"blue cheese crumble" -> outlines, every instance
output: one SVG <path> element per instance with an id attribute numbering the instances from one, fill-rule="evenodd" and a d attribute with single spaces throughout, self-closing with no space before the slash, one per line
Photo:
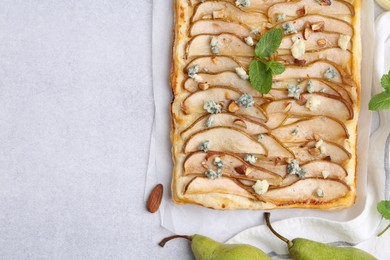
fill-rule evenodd
<path id="1" fill-rule="evenodd" d="M 222 168 L 224 164 L 220 157 L 215 157 L 214 160 L 213 164 L 218 168 Z"/>
<path id="2" fill-rule="evenodd" d="M 218 54 L 219 52 L 219 41 L 217 37 L 215 36 L 214 35 L 211 39 L 210 44 L 211 52 L 214 54 Z"/>
<path id="3" fill-rule="evenodd" d="M 188 76 L 193 79 L 197 82 L 199 82 L 203 81 L 202 77 L 197 74 L 200 70 L 200 66 L 199 65 L 195 65 L 193 66 L 188 68 Z"/>
<path id="4" fill-rule="evenodd" d="M 221 112 L 222 108 L 222 106 L 214 101 L 212 100 L 205 102 L 203 107 L 208 113 L 213 114 L 217 114 Z"/>
<path id="5" fill-rule="evenodd" d="M 211 170 L 213 169 L 210 169 L 206 170 L 204 174 L 208 177 L 207 178 L 214 180 L 222 176 L 222 172 L 219 168 L 217 171 Z"/>
<path id="6" fill-rule="evenodd" d="M 246 154 L 244 158 L 244 162 L 245 161 L 251 164 L 255 164 L 258 158 L 255 156 L 251 154 Z"/>
<path id="7" fill-rule="evenodd" d="M 249 77 L 246 71 L 241 67 L 236 67 L 235 70 L 237 74 L 240 78 L 244 80 L 248 80 L 249 78 Z"/>
<path id="8" fill-rule="evenodd" d="M 309 80 L 307 84 L 307 90 L 309 93 L 313 93 L 314 92 L 314 88 L 313 84 L 311 80 Z"/>
<path id="9" fill-rule="evenodd" d="M 286 19 L 286 15 L 283 13 L 279 14 L 276 16 L 276 22 L 280 22 L 285 20 Z"/>
<path id="10" fill-rule="evenodd" d="M 296 128 L 292 130 L 290 134 L 292 135 L 290 136 L 297 136 L 299 132 L 297 128 Z"/>
<path id="11" fill-rule="evenodd" d="M 260 195 L 264 194 L 268 191 L 269 187 L 269 182 L 268 184 L 267 180 L 257 180 L 255 184 L 255 185 L 252 186 L 252 187 L 256 193 Z"/>
<path id="12" fill-rule="evenodd" d="M 259 134 L 258 136 L 258 140 L 263 140 L 264 138 L 264 134 Z"/>
<path id="13" fill-rule="evenodd" d="M 301 90 L 299 85 L 288 85 L 288 96 L 291 97 L 292 97 L 297 100 L 300 98 L 300 94 Z"/>
<path id="14" fill-rule="evenodd" d="M 284 32 L 284 34 L 292 34 L 297 32 L 297 31 L 293 25 L 289 22 L 284 24 L 283 23 L 282 28 Z"/>
<path id="15" fill-rule="evenodd" d="M 322 189 L 318 188 L 317 188 L 314 193 L 316 195 L 314 196 L 320 197 L 324 197 L 325 195 L 324 191 Z"/>
<path id="16" fill-rule="evenodd" d="M 254 101 L 252 96 L 246 93 L 242 94 L 236 101 L 237 104 L 246 108 L 252 107 L 254 105 Z"/>
<path id="17" fill-rule="evenodd" d="M 235 2 L 236 6 L 243 7 L 249 7 L 250 5 L 250 1 L 248 0 L 236 0 Z"/>
<path id="18" fill-rule="evenodd" d="M 252 37 L 250 36 L 249 36 L 244 39 L 247 45 L 252 46 L 254 45 L 254 41 Z"/>
<path id="19" fill-rule="evenodd" d="M 207 120 L 206 121 L 205 125 L 208 129 L 209 128 L 212 126 L 214 120 L 213 116 L 209 116 Z"/>
<path id="20" fill-rule="evenodd" d="M 287 170 L 288 174 L 294 174 L 298 176 L 299 178 L 303 179 L 306 173 L 306 170 L 300 167 L 298 161 L 294 159 L 287 165 Z"/>
<path id="21" fill-rule="evenodd" d="M 329 67 L 325 72 L 323 76 L 325 77 L 323 78 L 330 80 L 330 79 L 334 79 L 337 75 L 337 72 L 333 69 Z"/>
<path id="22" fill-rule="evenodd" d="M 209 148 L 210 142 L 211 141 L 207 140 L 205 141 L 201 144 L 198 146 L 198 148 L 199 150 L 204 152 L 208 152 Z"/>

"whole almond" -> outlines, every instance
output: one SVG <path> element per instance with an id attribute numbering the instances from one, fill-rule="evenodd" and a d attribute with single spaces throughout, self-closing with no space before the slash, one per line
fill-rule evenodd
<path id="1" fill-rule="evenodd" d="M 153 189 L 150 194 L 147 203 L 147 208 L 149 212 L 154 213 L 159 209 L 161 202 L 163 194 L 163 185 L 161 184 L 157 184 Z"/>

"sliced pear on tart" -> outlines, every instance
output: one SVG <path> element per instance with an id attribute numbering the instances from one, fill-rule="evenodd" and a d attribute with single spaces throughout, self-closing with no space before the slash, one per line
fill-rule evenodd
<path id="1" fill-rule="evenodd" d="M 193 93 L 186 97 L 182 104 L 182 109 L 185 114 L 194 114 L 192 113 L 202 114 L 206 112 L 204 108 L 204 104 L 209 101 L 213 101 L 220 104 L 223 111 L 228 111 L 228 107 L 232 100 L 236 100 L 243 94 L 236 90 L 226 87 L 213 87 L 206 90 L 200 90 Z M 264 111 L 259 107 L 255 104 L 254 106 L 246 108 L 240 106 L 234 114 L 241 115 L 248 117 L 253 120 L 258 121 L 266 121 L 267 117 Z"/>
<path id="2" fill-rule="evenodd" d="M 353 29 L 351 25 L 347 22 L 339 19 L 321 15 L 307 15 L 302 17 L 301 17 L 294 20 L 284 21 L 277 25 L 276 27 L 281 28 L 287 24 L 291 24 L 295 31 L 303 31 L 306 27 L 307 24 L 314 24 L 323 23 L 323 28 L 317 29 L 320 31 L 333 32 L 345 35 L 352 36 L 353 34 Z"/>
<path id="3" fill-rule="evenodd" d="M 253 28 L 257 28 L 262 29 L 267 21 L 267 16 L 261 13 L 251 12 L 246 12 L 234 5 L 230 3 L 222 1 L 209 1 L 200 4 L 195 7 L 194 13 L 191 21 L 194 22 L 203 19 L 211 19 L 216 18 L 223 19 L 247 25 Z M 215 17 L 215 14 L 218 14 L 218 17 Z"/>
<path id="4" fill-rule="evenodd" d="M 242 67 L 247 70 L 252 59 L 253 58 L 244 58 L 228 56 L 217 56 L 213 55 L 215 56 L 210 56 L 200 57 L 193 60 L 186 66 L 186 73 L 188 73 L 188 69 L 197 65 L 199 66 L 199 73 L 209 73 L 214 74 L 229 71 L 235 72 L 236 67 Z"/>
<path id="5" fill-rule="evenodd" d="M 266 148 L 268 152 L 267 157 L 271 159 L 278 157 L 285 158 L 294 158 L 294 155 L 292 151 L 291 151 L 283 144 L 277 139 L 271 135 L 267 134 L 261 134 L 263 135 L 259 135 L 258 140 Z"/>
<path id="6" fill-rule="evenodd" d="M 315 117 L 307 119 L 300 120 L 294 123 L 286 125 L 281 126 L 276 129 L 272 130 L 272 134 L 282 142 L 304 142 L 311 139 L 315 136 L 318 138 L 325 140 L 330 140 L 337 143 L 343 144 L 344 140 L 349 137 L 347 129 L 343 123 L 337 120 L 328 117 L 320 116 L 315 116 Z"/>
<path id="7" fill-rule="evenodd" d="M 318 161 L 312 161 L 305 164 L 301 165 L 301 168 L 305 169 L 306 171 L 305 177 L 312 177 L 319 178 L 344 180 L 346 178 L 347 174 L 346 170 L 341 166 L 340 165 L 330 161 L 320 160 Z"/>
<path id="8" fill-rule="evenodd" d="M 351 189 L 343 182 L 337 180 L 325 179 L 307 178 L 295 182 L 289 185 L 284 187 L 271 189 L 266 193 L 262 195 L 262 198 L 267 201 L 274 203 L 278 205 L 282 204 L 284 205 L 306 203 L 314 203 L 312 202 L 323 203 L 330 202 L 339 198 L 342 198 L 346 196 Z M 322 192 L 318 195 L 318 190 Z"/>
<path id="9" fill-rule="evenodd" d="M 217 171 L 217 167 L 215 166 L 215 162 L 216 158 L 220 160 L 223 164 L 223 166 L 221 169 L 223 176 L 228 176 L 239 179 L 244 180 L 250 180 L 254 181 L 259 180 L 266 180 L 272 185 L 277 185 L 281 183 L 282 179 L 279 175 L 263 168 L 251 165 L 246 162 L 241 158 L 234 154 L 214 152 L 205 153 L 201 152 L 197 152 L 189 155 L 186 159 L 184 163 L 184 175 L 204 174 L 207 169 L 212 169 Z"/>
<path id="10" fill-rule="evenodd" d="M 205 34 L 218 35 L 222 33 L 228 33 L 233 34 L 239 37 L 244 38 L 250 35 L 251 31 L 251 29 L 240 24 L 222 20 L 199 20 L 197 21 L 191 25 L 190 32 L 190 36 L 193 36 Z"/>
<path id="11" fill-rule="evenodd" d="M 323 140 L 323 145 L 316 147 L 316 141 L 311 141 L 304 143 L 286 143 L 286 145 L 295 155 L 298 160 L 303 163 L 312 161 L 317 160 L 328 160 L 336 163 L 342 165 L 346 161 L 351 158 L 351 153 L 342 146 L 332 142 Z"/>
<path id="12" fill-rule="evenodd" d="M 250 135 L 258 135 L 263 133 L 267 133 L 269 131 L 265 124 L 257 122 L 239 115 L 232 114 L 228 113 L 221 113 L 214 115 L 210 115 L 208 114 L 203 116 L 198 119 L 190 126 L 181 133 L 183 140 L 187 139 L 189 135 L 191 135 L 196 132 L 209 128 L 210 127 L 222 126 L 226 126 L 239 129 L 244 131 Z M 210 123 L 211 122 L 209 127 L 207 125 L 207 123 L 210 119 Z"/>
<path id="13" fill-rule="evenodd" d="M 279 3 L 284 1 L 286 0 L 250 0 L 250 5 L 246 7 L 239 7 L 246 11 L 254 11 L 265 10 L 269 8 L 271 6 L 277 3 Z M 193 6 L 202 2 L 213 1 L 215 0 L 190 0 L 190 1 Z M 236 0 L 225 0 L 225 2 L 231 3 L 234 5 L 236 5 Z"/>
<path id="14" fill-rule="evenodd" d="M 211 151 L 227 152 L 231 153 L 265 155 L 267 155 L 267 151 L 265 147 L 259 142 L 254 138 L 242 131 L 233 128 L 227 127 L 216 127 L 203 130 L 194 134 L 189 137 L 184 146 L 184 153 L 188 153 L 192 152 L 199 151 L 199 146 L 203 144 L 205 141 L 209 141 L 208 149 Z"/>
<path id="15" fill-rule="evenodd" d="M 354 16 L 354 11 L 353 6 L 348 2 L 336 0 L 332 1 L 330 5 L 323 5 L 319 4 L 317 0 L 303 0 L 299 1 L 293 1 L 278 3 L 272 6 L 268 10 L 268 16 L 274 23 L 276 20 L 278 15 L 282 13 L 286 15 L 286 17 L 297 17 L 301 9 L 305 11 L 305 15 L 318 14 L 330 16 L 334 17 L 347 16 Z"/>
<path id="16" fill-rule="evenodd" d="M 217 54 L 212 53 L 210 44 L 213 37 L 216 37 L 218 40 L 218 51 L 217 55 L 233 56 L 250 57 L 254 57 L 254 47 L 248 45 L 241 39 L 237 35 L 224 33 L 216 36 L 203 34 L 204 35 L 198 35 L 192 38 L 187 47 L 187 58 L 202 56 L 215 55 Z"/>
<path id="17" fill-rule="evenodd" d="M 199 194 L 217 193 L 235 195 L 250 198 L 254 198 L 252 194 L 241 187 L 234 181 L 232 179 L 223 177 L 214 180 L 203 177 L 194 177 L 187 185 L 184 194 L 192 195 Z"/>
<path id="18" fill-rule="evenodd" d="M 243 93 L 247 93 L 255 97 L 263 97 L 262 93 L 254 89 L 248 80 L 244 80 L 239 77 L 236 72 L 227 71 L 216 74 L 205 74 L 201 73 L 197 74 L 202 78 L 202 81 L 207 83 L 210 86 L 223 86 L 232 88 Z M 199 89 L 199 83 L 192 78 L 188 78 L 184 83 L 184 87 L 188 92 L 193 92 Z"/>
<path id="19" fill-rule="evenodd" d="M 350 62 L 351 62 L 352 55 L 350 51 L 339 49 L 341 48 L 329 48 L 323 50 L 310 52 L 306 52 L 306 53 L 299 57 L 299 61 L 303 61 L 306 63 L 311 63 L 318 60 L 323 60 L 330 61 L 339 65 L 343 67 L 348 67 Z M 295 58 L 290 54 L 286 55 L 281 55 L 277 57 L 279 58 L 286 63 L 291 64 L 296 64 L 297 60 L 296 58 Z"/>

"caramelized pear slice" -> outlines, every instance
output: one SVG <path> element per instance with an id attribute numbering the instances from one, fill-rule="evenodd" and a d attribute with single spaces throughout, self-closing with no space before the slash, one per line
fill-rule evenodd
<path id="1" fill-rule="evenodd" d="M 270 116 L 268 120 L 265 124 L 269 129 L 273 129 L 278 127 L 287 119 L 288 115 L 287 113 L 281 112 L 279 113 L 273 113 L 271 117 Z"/>
<path id="2" fill-rule="evenodd" d="M 351 189 L 343 182 L 336 180 L 326 179 L 306 178 L 298 181 L 288 186 L 269 190 L 267 193 L 262 195 L 262 198 L 267 201 L 277 204 L 282 204 L 284 205 L 302 203 L 323 203 L 330 202 L 336 199 L 341 198 L 346 196 Z M 324 194 L 323 198 L 316 195 L 316 192 L 319 188 Z"/>
<path id="3" fill-rule="evenodd" d="M 215 12 L 219 12 L 219 18 L 221 18 L 230 21 L 248 25 L 252 28 L 257 28 L 262 29 L 267 21 L 267 16 L 261 13 L 250 12 L 246 12 L 232 4 L 222 1 L 209 1 L 200 4 L 196 6 L 194 13 L 192 17 L 192 22 L 194 22 L 203 19 L 209 19 L 213 18 L 213 14 L 215 14 Z"/>
<path id="4" fill-rule="evenodd" d="M 196 120 L 195 122 L 181 133 L 182 138 L 185 140 L 192 134 L 208 128 L 206 124 L 211 116 L 211 123 L 210 127 L 222 126 L 226 126 L 239 129 L 244 131 L 250 135 L 258 135 L 262 133 L 266 133 L 270 130 L 263 124 L 244 117 L 239 115 L 236 115 L 228 113 L 220 113 L 215 115 L 205 115 Z"/>
<path id="5" fill-rule="evenodd" d="M 343 75 L 345 74 L 336 64 L 324 61 L 319 61 L 312 63 L 305 66 L 304 67 L 293 65 L 286 66 L 286 70 L 281 74 L 273 76 L 273 80 L 282 80 L 294 78 L 321 78 L 326 79 L 324 75 L 329 69 L 335 72 L 334 78 L 329 78 L 329 82 L 330 81 L 338 83 L 343 83 Z"/>
<path id="6" fill-rule="evenodd" d="M 226 55 L 248 57 L 254 57 L 254 47 L 246 44 L 243 40 L 232 34 L 224 33 L 216 36 L 210 35 L 198 35 L 192 38 L 187 47 L 187 55 L 189 58 L 199 56 L 216 55 L 211 52 L 210 44 L 212 37 L 217 37 L 218 41 L 218 46 L 219 50 L 218 55 Z"/>
<path id="7" fill-rule="evenodd" d="M 199 20 L 192 24 L 192 25 L 190 29 L 190 36 L 194 36 L 204 34 L 210 34 L 214 35 L 224 33 L 230 33 L 238 36 L 239 37 L 244 38 L 250 35 L 251 31 L 250 29 L 240 24 L 221 20 Z"/>
<path id="8" fill-rule="evenodd" d="M 235 154 L 223 153 L 214 153 L 216 152 L 209 153 L 197 152 L 189 155 L 186 159 L 184 163 L 184 175 L 204 174 L 207 169 L 212 169 L 216 171 L 217 168 L 214 163 L 215 158 L 219 158 L 223 163 L 223 167 L 221 168 L 223 176 L 228 176 L 242 180 L 249 180 L 253 181 L 260 180 L 267 180 L 269 184 L 273 185 L 277 185 L 281 183 L 282 179 L 279 175 L 263 168 L 251 165 L 247 163 Z"/>
<path id="9" fill-rule="evenodd" d="M 200 194 L 217 193 L 235 195 L 250 198 L 255 198 L 249 192 L 242 188 L 235 182 L 229 178 L 221 177 L 217 179 L 213 180 L 206 177 L 196 177 L 190 181 L 187 185 L 185 190 L 185 194 L 192 194 L 190 195 Z"/>
<path id="10" fill-rule="evenodd" d="M 236 100 L 240 97 L 242 93 L 230 88 L 224 87 L 213 87 L 206 90 L 202 90 L 195 92 L 191 94 L 184 100 L 182 105 L 182 109 L 185 114 L 191 114 L 196 113 L 201 114 L 206 113 L 203 107 L 206 102 L 212 100 L 222 105 L 222 111 L 227 111 L 227 108 L 231 101 L 232 100 Z M 235 112 L 235 114 L 248 116 L 252 119 L 259 121 L 266 121 L 267 118 L 263 110 L 255 104 L 254 106 L 246 108 L 244 107 L 239 107 L 239 110 Z"/>
<path id="11" fill-rule="evenodd" d="M 342 122 L 331 118 L 323 116 L 313 117 L 314 118 L 300 120 L 294 123 L 287 125 L 285 125 L 271 131 L 271 133 L 282 142 L 304 142 L 311 139 L 315 136 L 324 140 L 330 140 L 334 142 L 342 144 L 349 135 L 345 126 Z"/>
<path id="12" fill-rule="evenodd" d="M 326 178 L 333 179 L 344 180 L 347 175 L 347 173 L 345 169 L 339 165 L 335 163 L 328 161 L 320 160 L 318 161 L 312 161 L 308 163 L 301 165 L 302 168 L 306 170 L 305 178 L 306 177 Z"/>
<path id="13" fill-rule="evenodd" d="M 354 9 L 352 5 L 346 2 L 337 0 L 332 1 L 331 5 L 327 6 L 319 4 L 316 0 L 303 0 L 299 1 L 293 1 L 275 4 L 268 9 L 268 15 L 274 23 L 278 14 L 283 13 L 288 17 L 297 17 L 297 11 L 301 10 L 305 8 L 306 10 L 306 15 L 314 14 L 318 14 L 330 16 L 335 17 L 346 15 L 354 15 Z"/>
<path id="14" fill-rule="evenodd" d="M 326 49 L 318 51 L 311 52 L 307 52 L 300 57 L 299 56 L 299 60 L 303 60 L 307 63 L 311 63 L 318 60 L 327 60 L 337 64 L 344 67 L 345 66 L 349 67 L 350 65 L 352 55 L 350 51 L 339 49 L 341 48 L 328 48 L 330 49 Z M 281 55 L 277 58 L 279 58 L 285 62 L 291 64 L 295 64 L 296 62 L 295 58 L 290 54 L 288 55 Z"/>
<path id="15" fill-rule="evenodd" d="M 277 113 L 286 112 L 287 108 L 290 114 L 296 115 L 313 116 L 317 115 L 321 115 L 335 118 L 341 120 L 348 120 L 353 119 L 353 111 L 349 104 L 339 97 L 335 96 L 328 95 L 323 93 L 314 93 L 312 94 L 301 94 L 302 97 L 307 100 L 306 105 L 299 105 L 295 99 L 279 100 L 264 104 L 263 108 L 266 112 L 267 116 L 268 114 L 271 119 L 273 113 Z M 312 104 L 314 105 L 307 105 Z"/>
<path id="16" fill-rule="evenodd" d="M 338 48 L 338 42 L 340 35 L 339 33 L 325 32 L 311 32 L 307 37 L 305 41 L 305 51 L 313 51 L 325 49 L 330 48 Z M 283 39 L 278 52 L 283 52 L 283 50 L 290 50 L 293 44 L 292 38 L 297 37 L 304 40 L 303 32 L 299 32 L 291 35 L 286 35 Z M 347 50 L 351 50 L 352 44 L 348 41 Z M 321 41 L 325 44 L 318 45 L 318 42 Z"/>
<path id="17" fill-rule="evenodd" d="M 353 34 L 353 29 L 351 25 L 347 22 L 339 19 L 325 16 L 321 15 L 307 15 L 297 19 L 284 22 L 284 21 L 276 26 L 280 28 L 284 25 L 282 24 L 291 23 L 296 31 L 303 31 L 305 28 L 307 23 L 312 24 L 318 23 L 320 22 L 324 22 L 324 31 L 329 32 L 333 32 L 350 36 L 354 35 Z"/>
<path id="18" fill-rule="evenodd" d="M 254 89 L 248 80 L 244 80 L 239 77 L 236 72 L 226 71 L 228 72 L 223 72 L 216 74 L 204 74 L 202 73 L 198 74 L 202 79 L 203 82 L 207 82 L 211 86 L 222 86 L 229 87 L 243 93 L 247 93 L 255 97 L 262 97 L 262 93 Z M 198 90 L 199 83 L 192 78 L 188 78 L 184 83 L 184 87 L 187 91 L 192 92 Z"/>
<path id="19" fill-rule="evenodd" d="M 317 160 L 331 159 L 329 160 L 341 165 L 346 161 L 351 158 L 351 153 L 346 150 L 345 148 L 335 143 L 328 141 L 323 141 L 322 148 L 315 148 L 316 141 L 310 141 L 306 143 L 286 143 L 287 147 L 294 153 L 296 158 L 301 162 L 307 162 Z"/>
<path id="20" fill-rule="evenodd" d="M 263 134 L 258 137 L 258 141 L 267 149 L 268 153 L 268 158 L 272 159 L 273 158 L 279 157 L 286 158 L 294 158 L 294 156 L 293 152 L 288 149 L 287 147 L 274 137 L 271 135 L 267 134 Z"/>
<path id="21" fill-rule="evenodd" d="M 266 10 L 271 6 L 277 3 L 279 3 L 284 1 L 286 0 L 250 0 L 250 5 L 247 7 L 242 7 L 243 10 L 248 11 L 253 11 Z M 190 0 L 190 1 L 193 6 L 202 2 L 211 1 L 215 1 L 213 0 Z M 237 0 L 225 0 L 225 2 L 232 3 L 234 6 L 236 1 Z"/>
<path id="22" fill-rule="evenodd" d="M 188 68 L 190 68 L 194 66 L 199 65 L 200 69 L 199 68 L 199 73 L 210 73 L 214 74 L 226 71 L 230 71 L 235 72 L 236 67 L 242 67 L 247 70 L 252 59 L 248 58 L 240 58 L 225 56 L 206 56 L 204 57 L 200 57 L 195 59 L 189 63 L 186 67 L 186 72 L 188 72 Z"/>
<path id="23" fill-rule="evenodd" d="M 234 153 L 244 153 L 260 155 L 267 155 L 267 152 L 265 148 L 262 144 L 252 137 L 244 132 L 233 128 L 227 127 L 213 127 L 215 128 L 210 128 L 191 135 L 185 143 L 184 148 L 184 153 L 194 152 L 199 150 L 198 147 L 206 141 L 209 141 L 209 145 L 208 147 L 210 151 L 216 151 Z"/>

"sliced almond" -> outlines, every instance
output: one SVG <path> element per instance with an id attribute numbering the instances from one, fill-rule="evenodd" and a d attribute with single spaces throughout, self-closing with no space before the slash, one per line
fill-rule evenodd
<path id="1" fill-rule="evenodd" d="M 275 166 L 278 165 L 279 165 L 282 160 L 280 157 L 276 157 L 274 161 Z"/>
<path id="2" fill-rule="evenodd" d="M 324 160 L 329 161 L 331 161 L 331 156 L 326 156 L 324 159 Z"/>
<path id="3" fill-rule="evenodd" d="M 214 64 L 217 64 L 218 62 L 217 56 L 213 55 L 212 57 L 211 55 L 211 59 Z"/>
<path id="4" fill-rule="evenodd" d="M 243 165 L 236 167 L 233 169 L 238 173 L 242 175 L 245 175 L 247 171 L 247 166 Z"/>
<path id="5" fill-rule="evenodd" d="M 305 27 L 304 31 L 303 32 L 303 37 L 306 41 L 307 40 L 312 32 L 311 28 L 309 27 Z"/>
<path id="6" fill-rule="evenodd" d="M 303 60 L 299 59 L 294 59 L 294 63 L 299 66 L 304 66 L 306 64 L 306 60 L 302 59 Z"/>
<path id="7" fill-rule="evenodd" d="M 163 185 L 161 184 L 157 184 L 153 189 L 150 194 L 147 203 L 147 208 L 149 212 L 154 213 L 159 209 L 161 202 L 163 194 Z"/>
<path id="8" fill-rule="evenodd" d="M 307 100 L 304 96 L 301 95 L 297 101 L 295 102 L 299 105 L 302 106 L 306 104 Z"/>
<path id="9" fill-rule="evenodd" d="M 233 113 L 237 112 L 240 108 L 238 104 L 234 101 L 232 100 L 229 105 L 228 107 L 228 111 L 232 113 Z"/>
<path id="10" fill-rule="evenodd" d="M 305 16 L 307 14 L 308 8 L 306 5 L 302 8 L 297 10 L 296 13 L 298 16 Z"/>
<path id="11" fill-rule="evenodd" d="M 291 110 L 292 106 L 291 102 L 288 102 L 283 112 L 289 112 Z"/>
<path id="12" fill-rule="evenodd" d="M 314 156 L 318 156 L 322 153 L 321 152 L 319 148 L 315 148 L 315 147 L 313 148 L 309 148 L 308 150 L 310 154 L 310 155 Z"/>
<path id="13" fill-rule="evenodd" d="M 235 119 L 234 122 L 234 124 L 238 125 L 246 129 L 247 127 L 246 122 L 241 119 Z"/>
<path id="14" fill-rule="evenodd" d="M 319 21 L 321 22 L 318 22 L 311 24 L 311 29 L 315 32 L 320 32 L 324 31 L 324 25 L 325 25 L 324 21 Z"/>
<path id="15" fill-rule="evenodd" d="M 318 134 L 314 134 L 313 137 L 315 141 L 319 141 L 320 140 L 320 136 Z"/>
<path id="16" fill-rule="evenodd" d="M 330 6 L 332 4 L 331 0 L 319 0 L 319 4 L 323 6 Z"/>
<path id="17" fill-rule="evenodd" d="M 319 47 L 323 47 L 326 46 L 326 40 L 324 39 L 319 39 L 318 41 L 317 39 L 317 44 Z"/>
<path id="18" fill-rule="evenodd" d="M 204 90 L 208 89 L 209 88 L 209 84 L 207 83 L 199 83 L 198 86 L 199 89 Z"/>

